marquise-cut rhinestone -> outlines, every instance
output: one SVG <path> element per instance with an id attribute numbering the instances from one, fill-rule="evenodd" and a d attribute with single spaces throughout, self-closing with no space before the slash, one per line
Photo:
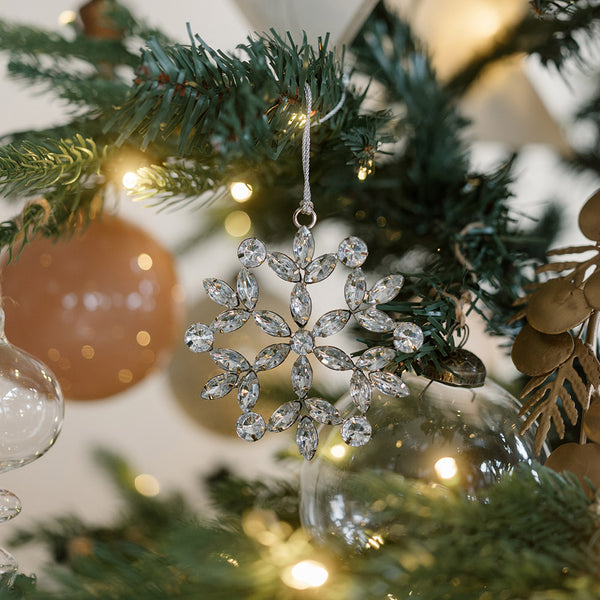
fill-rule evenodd
<path id="1" fill-rule="evenodd" d="M 397 296 L 404 283 L 404 277 L 398 273 L 393 275 L 389 275 L 377 281 L 369 292 L 367 302 L 374 304 L 383 304 L 389 302 Z"/>
<path id="2" fill-rule="evenodd" d="M 279 252 L 269 252 L 267 255 L 268 264 L 278 277 L 289 282 L 299 282 L 301 279 L 301 273 L 299 268 L 290 257 L 283 253 Z"/>
<path id="3" fill-rule="evenodd" d="M 303 283 L 297 283 L 292 290 L 290 298 L 290 312 L 295 322 L 300 326 L 304 326 L 309 320 L 312 310 L 312 301 L 307 289 Z"/>
<path id="4" fill-rule="evenodd" d="M 356 366 L 361 369 L 365 369 L 369 371 L 373 371 L 382 369 L 389 365 L 394 359 L 396 355 L 395 351 L 388 347 L 372 347 L 364 352 L 357 361 Z"/>
<path id="5" fill-rule="evenodd" d="M 204 386 L 201 392 L 201 397 L 210 400 L 223 397 L 229 393 L 237 385 L 238 379 L 238 375 L 230 372 L 225 372 L 209 379 Z"/>
<path id="6" fill-rule="evenodd" d="M 256 238 L 248 238 L 241 242 L 238 248 L 238 257 L 243 266 L 248 267 L 256 267 L 262 264 L 267 256 L 267 252 L 264 243 Z"/>
<path id="7" fill-rule="evenodd" d="M 313 351 L 318 360 L 325 366 L 333 370 L 346 370 L 353 369 L 354 365 L 350 357 L 340 349 L 332 346 L 320 346 L 313 349 Z"/>
<path id="8" fill-rule="evenodd" d="M 311 260 L 313 256 L 315 245 L 314 238 L 308 227 L 302 226 L 295 235 L 293 243 L 293 254 L 297 264 L 301 268 L 305 268 Z"/>
<path id="9" fill-rule="evenodd" d="M 269 420 L 266 428 L 271 432 L 280 432 L 285 430 L 292 426 L 296 421 L 300 414 L 302 404 L 298 401 L 291 401 L 284 404 L 274 411 Z"/>
<path id="10" fill-rule="evenodd" d="M 308 392 L 312 386 L 313 376 L 312 368 L 306 356 L 299 356 L 296 360 L 292 368 L 291 379 L 293 390 L 300 397 L 304 397 Z"/>
<path id="11" fill-rule="evenodd" d="M 291 330 L 285 321 L 281 316 L 274 312 L 266 310 L 260 310 L 252 313 L 256 323 L 263 331 L 269 335 L 277 337 L 287 337 L 291 335 Z"/>
<path id="12" fill-rule="evenodd" d="M 212 323 L 210 328 L 214 331 L 221 333 L 228 333 L 236 330 L 243 326 L 250 317 L 250 312 L 240 309 L 231 309 L 218 315 Z"/>
<path id="13" fill-rule="evenodd" d="M 350 311 L 338 309 L 327 312 L 317 320 L 313 329 L 313 335 L 316 337 L 327 337 L 335 334 L 341 331 L 345 326 L 349 320 L 351 315 Z"/>
<path id="14" fill-rule="evenodd" d="M 244 266 L 240 271 L 237 277 L 237 293 L 241 302 L 246 308 L 250 310 L 254 309 L 258 300 L 259 292 L 258 282 L 255 275 Z"/>
<path id="15" fill-rule="evenodd" d="M 355 370 L 352 375 L 350 382 L 350 394 L 352 401 L 361 413 L 367 412 L 370 407 L 371 403 L 372 388 L 366 376 L 359 370 Z"/>
<path id="16" fill-rule="evenodd" d="M 203 285 L 210 298 L 215 302 L 232 309 L 238 305 L 238 299 L 236 294 L 232 288 L 224 281 L 214 278 L 208 278 L 203 280 Z"/>
<path id="17" fill-rule="evenodd" d="M 368 248 L 365 242 L 361 239 L 355 236 L 352 236 L 345 239 L 339 244 L 337 256 L 342 263 L 351 268 L 358 267 L 364 263 L 368 255 Z"/>
<path id="18" fill-rule="evenodd" d="M 292 337 L 290 342 L 291 348 L 296 354 L 300 355 L 304 355 L 309 353 L 313 351 L 314 347 L 314 338 L 310 331 L 306 331 L 301 329 L 294 333 Z"/>
<path id="19" fill-rule="evenodd" d="M 370 439 L 372 435 L 372 428 L 368 420 L 364 416 L 360 415 L 361 416 L 352 416 L 345 420 L 341 429 L 341 435 L 344 442 L 353 447 L 359 447 L 365 445 Z"/>
<path id="20" fill-rule="evenodd" d="M 195 353 L 201 353 L 211 349 L 214 342 L 214 333 L 210 327 L 202 323 L 195 323 L 188 328 L 185 333 L 184 340 L 187 346 Z"/>
<path id="21" fill-rule="evenodd" d="M 317 283 L 327 278 L 333 271 L 337 263 L 337 258 L 335 254 L 325 254 L 315 259 L 306 267 L 304 279 L 304 283 Z"/>
<path id="22" fill-rule="evenodd" d="M 305 416 L 301 419 L 297 429 L 296 439 L 299 452 L 306 460 L 310 460 L 314 457 L 318 443 L 318 435 L 316 427 L 310 418 Z"/>
<path id="23" fill-rule="evenodd" d="M 348 275 L 344 289 L 344 296 L 347 304 L 351 311 L 354 311 L 358 309 L 364 300 L 367 288 L 366 278 L 360 268 L 356 268 Z"/>
<path id="24" fill-rule="evenodd" d="M 370 331 L 380 333 L 392 331 L 395 328 L 396 324 L 393 319 L 389 317 L 386 313 L 371 306 L 364 310 L 354 313 L 355 318 L 361 326 Z"/>
<path id="25" fill-rule="evenodd" d="M 251 442 L 256 441 L 263 437 L 266 430 L 266 425 L 264 419 L 260 414 L 252 412 L 246 412 L 239 417 L 236 424 L 236 430 L 238 435 L 242 440 Z"/>
<path id="26" fill-rule="evenodd" d="M 290 351 L 290 347 L 289 344 L 273 344 L 260 351 L 255 360 L 254 365 L 254 369 L 259 371 L 272 369 L 284 362 Z"/>
<path id="27" fill-rule="evenodd" d="M 224 348 L 215 349 L 210 352 L 211 359 L 221 368 L 226 371 L 238 373 L 250 370 L 250 364 L 244 356 L 235 350 Z"/>
<path id="28" fill-rule="evenodd" d="M 424 341 L 424 335 L 422 329 L 416 324 L 409 322 L 401 322 L 396 324 L 396 327 L 394 331 L 394 346 L 400 351 L 406 353 L 413 353 L 420 349 Z"/>
<path id="29" fill-rule="evenodd" d="M 243 412 L 248 412 L 253 408 L 259 398 L 260 388 L 258 377 L 255 372 L 251 371 L 240 377 L 237 387 L 238 387 L 238 393 L 237 397 L 240 408 Z"/>
<path id="30" fill-rule="evenodd" d="M 370 374 L 370 380 L 380 391 L 387 395 L 400 398 L 409 395 L 410 391 L 408 387 L 401 378 L 393 373 L 376 371 L 371 373 Z"/>
<path id="31" fill-rule="evenodd" d="M 306 404 L 308 408 L 310 417 L 320 423 L 327 425 L 337 425 L 341 423 L 342 419 L 337 409 L 330 403 L 323 399 L 317 398 L 306 399 Z"/>

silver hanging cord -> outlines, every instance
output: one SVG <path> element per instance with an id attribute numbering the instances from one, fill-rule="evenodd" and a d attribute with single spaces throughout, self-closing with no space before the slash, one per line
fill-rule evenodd
<path id="1" fill-rule="evenodd" d="M 332 117 L 341 109 L 345 102 L 346 98 L 346 92 L 349 82 L 349 75 L 346 70 L 343 75 L 342 80 L 343 90 L 342 95 L 338 103 L 332 110 L 319 120 L 312 124 L 313 127 L 318 124 L 322 124 Z"/>
<path id="2" fill-rule="evenodd" d="M 302 162 L 304 182 L 303 198 L 298 209 L 294 212 L 293 221 L 297 229 L 302 226 L 299 222 L 298 218 L 301 213 L 311 217 L 311 221 L 307 226 L 310 230 L 316 224 L 317 218 L 311 197 L 310 180 L 310 127 L 323 123 L 336 114 L 342 107 L 346 98 L 346 89 L 348 84 L 349 78 L 347 73 L 345 73 L 342 80 L 344 86 L 342 95 L 337 105 L 321 119 L 311 124 L 312 100 L 312 93 L 309 84 L 306 82 L 304 87 L 306 107 L 306 117 L 302 139 Z"/>

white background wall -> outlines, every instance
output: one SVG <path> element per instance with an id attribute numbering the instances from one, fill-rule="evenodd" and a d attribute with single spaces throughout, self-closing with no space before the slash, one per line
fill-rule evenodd
<path id="1" fill-rule="evenodd" d="M 89 459 L 89 448 L 100 444 L 122 453 L 139 471 L 155 475 L 163 489 L 183 489 L 198 499 L 198 474 L 207 472 L 219 464 L 228 464 L 249 473 L 272 473 L 274 468 L 270 458 L 274 449 L 282 444 L 281 436 L 272 436 L 250 446 L 232 436 L 224 437 L 202 428 L 186 416 L 174 399 L 167 375 L 164 371 L 152 375 L 129 391 L 107 400 L 85 403 L 67 402 L 64 429 L 54 448 L 40 460 L 22 469 L 3 475 L 0 485 L 15 492 L 23 501 L 23 512 L 16 520 L 0 526 L 0 542 L 7 539 L 20 526 L 58 514 L 74 512 L 87 518 L 102 520 L 112 515 L 117 505 L 112 491 Z M 128 6 L 181 42 L 186 43 L 186 21 L 213 47 L 230 49 L 245 39 L 250 27 L 231 0 L 176 0 L 166 3 L 161 0 L 127 0 Z M 536 212 L 547 199 L 555 195 L 567 199 L 568 230 L 563 239 L 573 244 L 580 240 L 572 228 L 578 208 L 597 183 L 586 177 L 574 178 L 558 167 L 558 159 L 551 149 L 539 145 L 526 148 L 517 168 L 519 179 L 515 187 L 517 208 Z M 28 127 L 40 127 L 62 122 L 65 110 L 60 104 L 7 80 L 4 74 L 0 74 L 0 133 Z M 190 209 L 158 215 L 154 210 L 123 200 L 119 207 L 120 214 L 142 225 L 169 247 L 173 247 L 200 222 L 201 213 Z M 59 30 L 56 17 L 63 9 L 76 9 L 78 5 L 70 0 L 0 0 L 0 18 Z M 574 88 L 571 92 L 557 77 L 550 76 L 531 62 L 528 71 L 536 87 L 556 119 L 565 125 L 575 100 L 580 100 L 583 81 L 581 74 L 573 73 Z M 227 273 L 227 262 L 221 268 L 214 265 L 214 252 L 208 258 L 200 251 L 178 263 L 181 281 L 191 302 L 199 296 L 202 277 Z M 503 147 L 488 142 L 476 144 L 474 163 L 485 166 L 497 160 L 506 152 Z M 25 571 L 36 569 L 40 554 L 19 550 L 17 555 Z M 237 241 L 224 236 L 218 247 L 219 255 L 234 257 Z M 505 364 L 482 346 L 481 350 L 489 365 L 497 364 L 506 373 Z M 321 33 L 322 22 L 317 14 L 312 17 L 314 30 Z M 13 214 L 14 208 L 2 206 L 1 216 Z M 0 59 L 0 73 L 4 73 L 4 62 Z M 482 338 L 475 333 L 473 344 Z"/>

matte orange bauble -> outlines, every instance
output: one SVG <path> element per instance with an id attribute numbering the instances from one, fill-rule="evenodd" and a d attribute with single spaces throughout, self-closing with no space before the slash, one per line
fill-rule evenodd
<path id="1" fill-rule="evenodd" d="M 87 400 L 105 398 L 122 391 L 139 381 L 164 361 L 180 333 L 180 289 L 177 283 L 173 259 L 169 252 L 145 232 L 132 224 L 115 217 L 104 215 L 101 219 L 94 221 L 80 234 L 66 241 L 37 240 L 26 246 L 18 260 L 3 267 L 3 294 L 7 336 L 15 344 L 47 363 L 55 373 L 66 396 L 72 399 Z"/>

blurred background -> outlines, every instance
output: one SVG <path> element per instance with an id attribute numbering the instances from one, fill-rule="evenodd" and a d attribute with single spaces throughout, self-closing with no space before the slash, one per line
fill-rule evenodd
<path id="1" fill-rule="evenodd" d="M 54 448 L 42 459 L 22 469 L 3 474 L 0 486 L 16 493 L 24 504 L 20 518 L 0 526 L 0 543 L 10 537 L 16 529 L 51 516 L 72 513 L 101 522 L 119 508 L 110 487 L 91 460 L 90 449 L 101 445 L 124 455 L 145 478 L 140 479 L 142 494 L 178 488 L 202 504 L 199 477 L 223 464 L 250 476 L 276 474 L 280 468 L 272 456 L 294 440 L 291 435 L 267 436 L 252 446 L 238 439 L 234 430 L 238 411 L 234 396 L 213 402 L 200 400 L 199 393 L 210 365 L 188 352 L 183 343 L 183 333 L 189 322 L 210 320 L 217 307 L 203 298 L 202 278 L 216 276 L 228 280 L 234 273 L 237 246 L 252 226 L 242 218 L 241 227 L 226 219 L 222 230 L 209 241 L 174 257 L 186 313 L 174 351 L 164 365 L 132 387 L 106 399 L 67 402 L 63 430 Z M 559 244 L 578 244 L 584 239 L 576 230 L 577 211 L 599 183 L 590 176 L 572 172 L 560 161 L 571 145 L 586 140 L 586 130 L 573 124 L 573 112 L 592 91 L 590 76 L 573 65 L 560 75 L 546 70 L 533 59 L 505 59 L 486 74 L 463 100 L 462 111 L 474 122 L 469 131 L 473 165 L 480 170 L 495 164 L 517 149 L 519 153 L 513 203 L 522 219 L 535 218 L 550 200 L 561 204 L 564 216 Z M 375 3 L 355 0 L 248 0 L 192 1 L 123 0 L 132 11 L 179 42 L 187 44 L 186 22 L 212 47 L 231 51 L 253 31 L 306 31 L 311 41 L 331 30 L 334 45 L 348 43 Z M 528 7 L 527 0 L 396 0 L 389 3 L 404 14 L 430 48 L 441 79 L 447 79 L 496 33 L 520 17 Z M 34 89 L 7 79 L 4 58 L 0 58 L 0 134 L 20 129 L 50 126 L 65 121 L 65 106 Z M 195 206 L 163 211 L 127 199 L 125 188 L 111 209 L 121 217 L 136 224 L 169 249 L 174 251 L 202 225 L 203 210 Z M 66 0 L 26 0 L 20 3 L 0 0 L 0 19 L 61 31 L 66 11 L 76 11 L 80 5 Z M 492 378 L 508 382 L 516 375 L 503 350 L 493 347 L 474 321 L 468 346 L 483 359 Z M 41 556 L 32 549 L 18 552 L 23 571 L 35 570 Z M 271 306 L 285 305 L 287 287 L 266 285 Z M 15 215 L 19 207 L 0 205 L 2 219 Z M 227 197 L 232 211 L 243 212 L 243 205 Z M 252 346 L 257 340 L 240 339 L 238 343 Z M 332 226 L 316 234 L 327 238 Z M 373 105 L 377 104 L 376 88 L 371 92 Z M 328 389 L 333 396 L 342 390 Z M 274 395 L 279 381 L 273 381 Z"/>

